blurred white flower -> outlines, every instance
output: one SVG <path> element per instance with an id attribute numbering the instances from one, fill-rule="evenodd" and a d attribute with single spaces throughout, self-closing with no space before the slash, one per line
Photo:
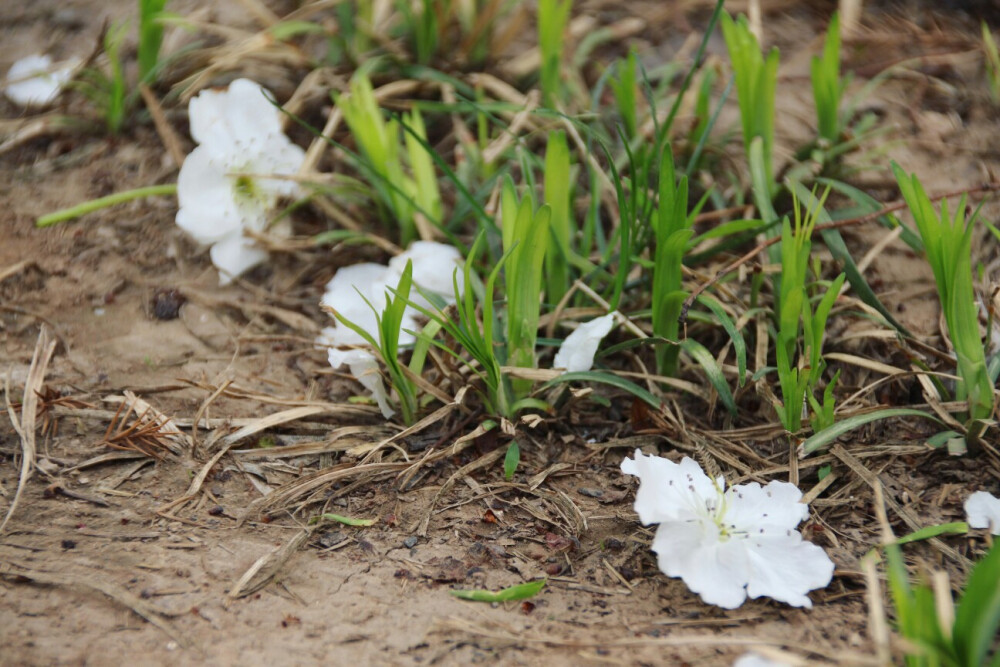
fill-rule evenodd
<path id="1" fill-rule="evenodd" d="M 652 548 L 657 555 L 659 568 L 668 576 L 678 577 L 705 602 L 730 609 L 740 606 L 748 598 L 766 596 L 794 606 L 812 607 L 807 591 L 826 586 L 832 579 L 834 565 L 821 547 L 805 541 L 795 527 L 808 516 L 808 507 L 799 502 L 803 494 L 791 483 L 773 481 L 762 487 L 756 482 L 725 489 L 724 478 L 710 479 L 693 459 L 685 457 L 679 465 L 665 458 L 644 455 L 637 449 L 634 460 L 626 458 L 621 465 L 622 472 L 641 478 L 634 507 L 643 524 L 659 523 Z"/>
<path id="2" fill-rule="evenodd" d="M 426 291 L 437 295 L 450 304 L 455 302 L 455 293 L 453 277 L 457 279 L 460 294 L 464 289 L 464 273 L 460 270 L 456 273 L 463 261 L 460 253 L 454 246 L 431 241 L 416 241 L 403 253 L 391 259 L 388 267 L 396 276 L 401 277 L 407 262 L 412 261 L 413 268 L 412 273 L 414 283 Z M 430 306 L 429 302 L 414 289 L 411 294 L 411 301 L 425 308 Z"/>
<path id="3" fill-rule="evenodd" d="M 407 262 L 412 260 L 412 278 L 414 283 L 429 292 L 435 293 L 448 303 L 455 303 L 453 276 L 462 259 L 460 253 L 451 246 L 435 242 L 417 241 L 405 252 L 391 259 L 388 266 L 374 263 L 361 263 L 340 269 L 327 284 L 321 305 L 353 323 L 379 341 L 378 320 L 386 306 L 388 296 L 398 285 Z M 361 335 L 338 320 L 332 326 L 324 328 L 317 340 L 317 344 L 330 347 L 328 358 L 334 369 L 348 363 L 352 375 L 371 391 L 386 419 L 395 413 L 389 406 L 386 391 L 381 380 L 376 359 L 372 353 L 364 349 L 338 350 L 337 346 L 365 346 L 369 344 Z M 398 344 L 402 346 L 414 343 L 414 335 L 408 332 L 417 329 L 417 310 L 408 305 L 404 312 Z M 410 300 L 427 307 L 429 303 L 415 290 L 411 290 Z M 460 293 L 463 288 L 462 273 L 458 272 Z"/>
<path id="4" fill-rule="evenodd" d="M 39 106 L 49 104 L 57 98 L 64 84 L 68 82 L 80 61 L 74 58 L 54 66 L 51 58 L 47 55 L 34 54 L 22 58 L 14 63 L 7 73 L 4 93 L 12 101 L 22 106 Z"/>
<path id="5" fill-rule="evenodd" d="M 304 151 L 288 139 L 281 130 L 280 111 L 270 103 L 267 90 L 247 79 L 234 80 L 226 91 L 205 90 L 190 101 L 189 114 L 192 136 L 199 145 L 185 159 L 178 177 L 179 210 L 176 216 L 176 223 L 199 243 L 213 246 L 211 254 L 213 264 L 220 270 L 220 283 L 224 285 L 248 269 L 266 260 L 268 253 L 244 235 L 244 231 L 264 232 L 280 197 L 295 195 L 299 188 L 294 181 L 263 176 L 295 174 L 304 160 Z M 287 225 L 277 225 L 268 231 L 280 237 L 291 233 Z"/>
<path id="6" fill-rule="evenodd" d="M 971 528 L 988 528 L 993 535 L 1000 535 L 1000 499 L 984 491 L 978 491 L 971 494 L 964 504 L 964 508 L 967 515 L 967 522 Z"/>
<path id="7" fill-rule="evenodd" d="M 553 367 L 557 369 L 564 369 L 568 372 L 588 371 L 592 368 L 595 354 L 600 343 L 608 334 L 613 327 L 615 313 L 613 312 L 579 325 L 573 332 L 568 335 L 561 345 L 553 361 Z"/>

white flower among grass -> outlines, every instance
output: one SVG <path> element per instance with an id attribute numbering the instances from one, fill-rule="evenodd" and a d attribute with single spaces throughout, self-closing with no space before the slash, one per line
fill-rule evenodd
<path id="1" fill-rule="evenodd" d="M 454 247 L 436 242 L 419 241 L 412 244 L 408 250 L 391 259 L 388 266 L 374 263 L 362 263 L 340 269 L 327 284 L 321 305 L 364 330 L 375 339 L 379 340 L 378 319 L 387 304 L 387 294 L 397 287 L 408 261 L 412 262 L 412 282 L 426 292 L 437 295 L 447 303 L 455 302 L 453 276 L 457 276 L 460 294 L 464 288 L 462 272 L 454 273 L 461 263 L 461 255 Z M 328 358 L 333 369 L 348 364 L 351 374 L 372 393 L 386 419 L 393 415 L 374 354 L 363 347 L 369 344 L 358 332 L 338 321 L 334 325 L 323 329 L 317 343 L 329 347 Z M 413 331 L 417 329 L 417 309 L 408 305 L 403 314 L 398 344 L 404 346 L 414 343 Z M 431 304 L 414 290 L 410 299 L 426 308 Z M 353 346 L 348 350 L 337 349 L 342 346 Z"/>
<path id="2" fill-rule="evenodd" d="M 62 88 L 70 79 L 73 72 L 79 64 L 79 60 L 74 59 L 55 65 L 49 55 L 35 54 L 22 58 L 14 63 L 7 73 L 4 94 L 12 101 L 21 106 L 41 106 L 53 102 L 58 96 Z"/>
<path id="3" fill-rule="evenodd" d="M 835 566 L 822 548 L 804 540 L 796 528 L 808 515 L 808 506 L 799 502 L 803 494 L 791 483 L 773 481 L 762 487 L 757 483 L 739 485 L 726 490 L 723 477 L 712 480 L 693 459 L 685 457 L 679 465 L 665 458 L 644 455 L 637 449 L 634 459 L 625 459 L 620 466 L 623 472 L 641 478 L 634 507 L 644 525 L 659 523 L 652 548 L 657 555 L 659 568 L 670 577 L 678 577 L 705 602 L 729 609 L 738 607 L 748 598 L 766 596 L 794 606 L 811 607 L 808 591 L 829 585 Z"/>
<path id="4" fill-rule="evenodd" d="M 964 508 L 967 515 L 967 522 L 970 527 L 978 529 L 987 528 L 994 535 L 1000 535 L 1000 499 L 984 491 L 978 491 L 971 494 L 964 504 Z"/>
<path id="5" fill-rule="evenodd" d="M 608 334 L 614 326 L 615 313 L 613 312 L 579 325 L 562 343 L 553 361 L 553 367 L 557 369 L 564 369 L 568 372 L 588 371 L 592 368 L 596 352 L 600 343 Z"/>
<path id="6" fill-rule="evenodd" d="M 243 232 L 265 232 L 280 198 L 295 195 L 299 188 L 294 181 L 266 176 L 290 175 L 297 172 L 304 159 L 304 151 L 288 139 L 281 130 L 280 112 L 269 100 L 270 94 L 259 85 L 246 79 L 235 80 L 226 91 L 205 90 L 190 101 L 189 110 L 191 133 L 198 145 L 184 161 L 178 177 L 179 208 L 176 223 L 199 243 L 212 246 L 211 255 L 213 263 L 220 271 L 220 283 L 224 285 L 243 272 L 267 259 L 268 253 Z M 277 225 L 268 231 L 279 236 L 290 234 L 287 225 Z"/>

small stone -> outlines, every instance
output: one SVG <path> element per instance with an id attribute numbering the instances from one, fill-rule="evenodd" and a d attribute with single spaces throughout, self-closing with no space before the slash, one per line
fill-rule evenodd
<path id="1" fill-rule="evenodd" d="M 417 545 L 418 541 L 418 537 L 415 536 L 411 536 L 404 539 L 403 544 L 406 548 L 412 549 Z"/>
<path id="2" fill-rule="evenodd" d="M 594 498 L 600 498 L 604 495 L 603 491 L 599 489 L 587 488 L 579 488 L 578 491 L 581 495 Z"/>
<path id="3" fill-rule="evenodd" d="M 182 293 L 175 289 L 159 289 L 153 294 L 152 301 L 152 312 L 154 317 L 159 320 L 164 321 L 176 319 L 179 315 L 180 307 L 185 303 L 186 299 Z"/>

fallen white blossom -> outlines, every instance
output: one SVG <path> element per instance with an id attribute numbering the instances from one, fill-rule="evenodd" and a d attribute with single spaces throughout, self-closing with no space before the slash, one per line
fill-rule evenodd
<path id="1" fill-rule="evenodd" d="M 50 56 L 42 54 L 34 54 L 22 58 L 15 62 L 7 72 L 4 93 L 10 100 L 23 107 L 46 105 L 54 101 L 58 96 L 62 88 L 70 79 L 74 70 L 79 66 L 79 60 L 74 58 L 55 66 Z"/>
<path id="2" fill-rule="evenodd" d="M 320 305 L 333 311 L 369 334 L 374 340 L 379 340 L 378 319 L 386 306 L 387 298 L 398 285 L 407 262 L 412 262 L 412 282 L 427 292 L 437 294 L 447 303 L 455 303 L 453 276 L 461 261 L 461 254 L 451 246 L 435 242 L 419 241 L 412 244 L 408 250 L 393 258 L 388 265 L 365 263 L 345 267 L 339 270 L 328 283 Z M 386 419 L 395 413 L 389 406 L 387 394 L 380 377 L 376 358 L 370 351 L 362 349 L 338 350 L 338 346 L 368 346 L 368 341 L 356 331 L 337 320 L 334 325 L 324 328 L 317 340 L 318 345 L 329 346 L 329 361 L 334 369 L 348 363 L 352 375 L 371 391 Z M 414 342 L 412 331 L 417 329 L 417 309 L 408 305 L 403 315 L 398 344 L 404 346 Z M 430 303 L 414 289 L 409 296 L 413 302 L 428 307 Z M 457 272 L 459 292 L 464 289 L 462 271 Z"/>
<path id="3" fill-rule="evenodd" d="M 766 596 L 794 606 L 812 607 L 807 591 L 826 586 L 831 581 L 834 565 L 822 548 L 804 540 L 796 528 L 808 515 L 808 507 L 800 502 L 802 495 L 798 487 L 786 482 L 773 481 L 762 487 L 756 482 L 725 489 L 724 478 L 711 479 L 694 460 L 685 457 L 679 465 L 663 457 L 647 456 L 636 450 L 634 460 L 626 458 L 621 465 L 622 472 L 641 478 L 634 507 L 643 524 L 659 523 L 652 548 L 657 555 L 659 568 L 668 576 L 678 577 L 707 603 L 730 609 L 740 606 L 748 598 Z"/>
<path id="4" fill-rule="evenodd" d="M 296 194 L 299 188 L 294 181 L 270 176 L 291 175 L 297 172 L 304 159 L 304 151 L 288 139 L 281 130 L 280 112 L 269 100 L 270 94 L 258 84 L 246 79 L 237 79 L 224 91 L 204 90 L 189 103 L 190 132 L 198 145 L 185 159 L 178 177 L 178 201 L 177 224 L 200 244 L 212 245 L 211 258 L 220 273 L 220 283 L 224 285 L 248 269 L 266 260 L 269 254 L 246 235 L 245 231 L 263 233 L 280 198 Z M 275 236 L 286 236 L 291 232 L 286 223 L 267 230 Z"/>
<path id="5" fill-rule="evenodd" d="M 614 326 L 615 313 L 613 312 L 579 325 L 575 330 L 568 335 L 561 345 L 553 361 L 553 369 L 564 369 L 568 372 L 588 371 L 592 368 L 596 352 L 600 343 L 608 334 Z"/>
<path id="6" fill-rule="evenodd" d="M 967 515 L 967 522 L 970 527 L 978 529 L 987 528 L 994 535 L 1000 535 L 1000 499 L 984 491 L 978 491 L 971 494 L 964 504 L 964 508 Z"/>

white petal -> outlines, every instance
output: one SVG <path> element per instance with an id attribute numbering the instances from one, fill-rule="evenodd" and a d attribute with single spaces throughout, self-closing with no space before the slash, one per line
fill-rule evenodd
<path id="1" fill-rule="evenodd" d="M 455 303 L 455 294 L 453 277 L 457 278 L 460 294 L 464 289 L 464 275 L 460 269 L 462 260 L 460 252 L 450 245 L 429 241 L 418 241 L 411 244 L 407 251 L 391 259 L 388 267 L 401 277 L 407 262 L 412 261 L 412 276 L 414 282 L 426 291 L 437 293 L 448 303 Z M 410 296 L 413 301 L 425 307 L 431 305 L 414 289 Z"/>
<path id="2" fill-rule="evenodd" d="M 764 526 L 772 527 L 776 529 L 795 529 L 800 522 L 808 518 L 808 506 L 799 502 L 802 496 L 801 491 L 794 485 L 787 482 L 773 481 L 762 487 L 756 482 L 731 487 L 726 493 L 727 510 L 725 516 L 725 521 L 739 531 L 749 531 Z"/>
<path id="3" fill-rule="evenodd" d="M 599 317 L 582 324 L 568 336 L 563 342 L 553 361 L 553 368 L 564 369 L 568 372 L 588 371 L 592 368 L 596 352 L 601 341 L 607 336 L 614 324 L 614 313 L 610 313 L 604 316 Z"/>
<path id="4" fill-rule="evenodd" d="M 385 293 L 387 270 L 385 266 L 373 263 L 363 263 L 341 268 L 328 283 L 321 304 L 332 309 L 364 330 L 377 340 L 379 336 L 376 313 L 373 307 L 381 313 L 385 306 Z M 367 344 L 363 337 L 339 322 L 335 325 L 339 333 L 338 344 Z"/>
<path id="5" fill-rule="evenodd" d="M 12 101 L 22 106 L 45 105 L 55 100 L 64 84 L 68 81 L 79 62 L 77 59 L 71 59 L 55 67 L 49 55 L 37 54 L 24 57 L 14 63 L 8 71 L 6 78 L 7 84 L 4 90 L 5 95 Z"/>
<path id="6" fill-rule="evenodd" d="M 1000 499 L 984 491 L 978 491 L 971 494 L 964 504 L 964 508 L 967 515 L 967 522 L 971 528 L 989 528 L 992 535 L 1000 535 Z"/>
<path id="7" fill-rule="evenodd" d="M 252 239 L 242 236 L 239 232 L 215 243 L 210 250 L 210 254 L 213 265 L 219 270 L 219 277 L 220 285 L 224 286 L 229 284 L 233 278 L 239 276 L 247 270 L 266 261 L 269 256 L 267 251 L 256 245 Z"/>
<path id="8" fill-rule="evenodd" d="M 665 458 L 645 455 L 637 448 L 633 459 L 624 459 L 621 465 L 621 472 L 639 477 L 640 485 L 636 495 L 634 508 L 643 524 L 660 523 L 668 521 L 693 519 L 701 515 L 707 506 L 715 508 L 721 495 L 714 482 L 707 476 L 696 462 L 686 456 L 679 465 Z"/>
<path id="9" fill-rule="evenodd" d="M 799 531 L 762 528 L 739 541 L 745 542 L 750 564 L 750 575 L 746 591 L 751 598 L 766 596 L 793 606 L 810 608 L 812 604 L 807 595 L 808 591 L 827 586 L 832 579 L 834 564 L 822 548 L 802 539 Z"/>
<path id="10" fill-rule="evenodd" d="M 747 598 L 746 583 L 749 571 L 744 550 L 735 545 L 732 540 L 720 542 L 718 530 L 713 522 L 696 520 L 682 522 L 674 521 L 662 524 L 658 527 L 652 549 L 657 553 L 659 569 L 669 576 L 680 577 L 692 592 L 698 594 L 704 602 L 729 609 L 739 607 Z"/>
<path id="11" fill-rule="evenodd" d="M 349 365 L 351 374 L 365 387 L 370 391 L 378 404 L 383 415 L 387 419 L 393 415 L 394 411 L 389 404 L 387 393 L 381 379 L 378 363 L 375 357 L 369 352 L 357 349 L 347 350 L 329 349 L 328 358 L 333 368 L 338 368 L 345 363 Z"/>
<path id="12" fill-rule="evenodd" d="M 763 657 L 755 653 L 750 652 L 743 655 L 733 663 L 733 667 L 789 667 L 787 663 L 782 662 Z"/>
<path id="13" fill-rule="evenodd" d="M 337 343 L 338 329 L 335 327 L 331 326 L 329 327 L 324 327 L 316 337 L 315 342 L 317 349 L 327 349 L 332 346 L 344 343 Z"/>
<path id="14" fill-rule="evenodd" d="M 244 226 L 243 213 L 234 198 L 232 182 L 226 174 L 228 167 L 206 147 L 197 147 L 185 159 L 178 176 L 178 197 L 179 209 L 175 219 L 177 224 L 199 243 L 210 244 L 239 232 Z"/>
<path id="15" fill-rule="evenodd" d="M 270 137 L 252 150 L 242 148 L 238 143 L 233 151 L 233 155 L 230 159 L 234 166 L 233 171 L 249 175 L 254 193 L 244 204 L 267 212 L 276 207 L 281 197 L 293 197 L 299 195 L 300 187 L 296 181 L 289 179 L 260 177 L 264 175 L 295 175 L 304 160 L 305 152 L 281 133 Z M 263 231 L 268 219 L 263 215 L 259 225 L 254 231 Z"/>
<path id="16" fill-rule="evenodd" d="M 258 84 L 247 79 L 239 79 L 232 82 L 226 90 L 203 90 L 189 102 L 189 117 L 191 136 L 200 144 L 230 145 L 238 143 L 250 148 L 271 135 L 281 134 L 280 112 L 270 103 L 271 93 Z"/>

